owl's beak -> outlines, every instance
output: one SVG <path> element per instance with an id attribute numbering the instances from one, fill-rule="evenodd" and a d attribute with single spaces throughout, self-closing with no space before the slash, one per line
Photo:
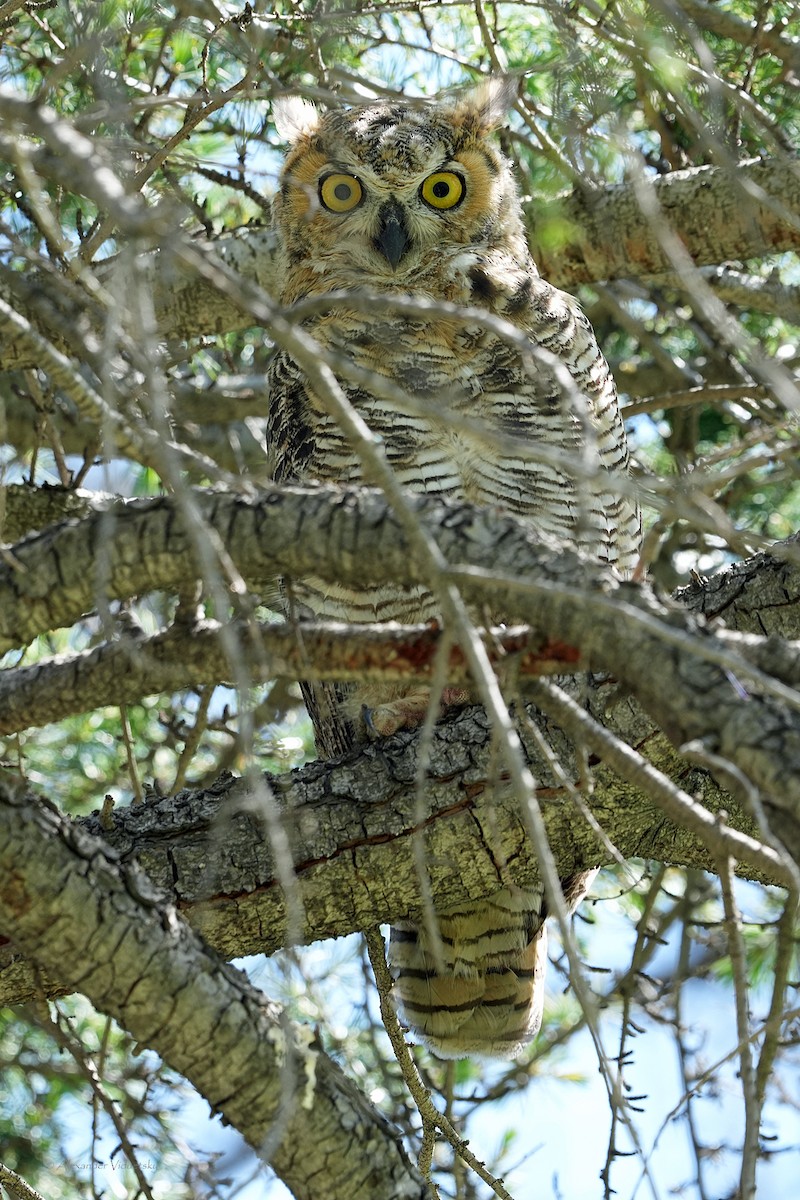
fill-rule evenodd
<path id="1" fill-rule="evenodd" d="M 395 270 L 410 242 L 410 236 L 405 221 L 403 209 L 397 201 L 393 199 L 383 204 L 379 211 L 379 218 L 380 222 L 378 232 L 374 242 L 375 247 L 388 261 Z"/>

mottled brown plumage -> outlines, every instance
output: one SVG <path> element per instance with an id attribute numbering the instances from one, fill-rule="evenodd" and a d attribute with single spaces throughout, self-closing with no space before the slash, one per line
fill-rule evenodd
<path id="1" fill-rule="evenodd" d="M 589 324 L 574 300 L 539 278 L 529 255 L 512 168 L 490 137 L 512 99 L 507 83 L 493 81 L 464 96 L 435 103 L 388 101 L 322 115 L 302 101 L 289 101 L 276 117 L 290 144 L 274 209 L 281 248 L 282 301 L 287 305 L 330 292 L 368 291 L 379 298 L 369 309 L 335 303 L 305 321 L 323 353 L 349 361 L 364 373 L 356 383 L 340 375 L 350 401 L 383 442 L 388 459 L 404 487 L 500 507 L 530 521 L 532 526 L 613 565 L 621 574 L 632 570 L 639 543 L 639 510 L 617 485 L 629 462 L 614 384 Z M 484 1054 L 512 1057 L 532 1038 L 541 1023 L 545 943 L 542 895 L 508 886 L 488 901 L 439 914 L 442 958 L 435 964 L 428 932 L 407 924 L 393 930 L 390 951 L 398 1004 L 413 1032 L 441 1055 Z M 269 436 L 277 478 L 359 483 L 365 480 L 358 450 L 346 438 L 289 355 L 278 353 L 271 369 Z M 321 754 L 332 757 L 367 737 L 360 713 L 365 705 L 381 734 L 420 720 L 428 700 L 424 690 L 304 686 Z M 306 578 L 292 581 L 286 592 L 295 615 L 357 622 L 425 620 L 438 615 L 428 593 L 389 587 L 353 590 Z M 425 321 L 392 310 L 391 297 L 398 294 L 478 308 L 506 320 L 525 335 L 531 354 L 524 354 L 474 316 L 458 321 L 435 312 Z M 368 380 L 371 373 L 412 396 L 407 406 Z M 575 904 L 584 891 L 583 876 L 566 884 Z"/>

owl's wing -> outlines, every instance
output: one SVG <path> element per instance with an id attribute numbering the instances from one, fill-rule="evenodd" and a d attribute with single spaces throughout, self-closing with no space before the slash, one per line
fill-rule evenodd
<path id="1" fill-rule="evenodd" d="M 529 337 L 529 355 L 502 338 L 493 339 L 481 370 L 481 414 L 489 428 L 513 435 L 525 452 L 519 455 L 506 443 L 487 453 L 476 469 L 480 481 L 479 498 L 486 503 L 499 504 L 543 531 L 578 547 L 628 575 L 637 562 L 641 531 L 639 509 L 630 485 L 627 442 L 613 377 L 589 322 L 575 299 L 533 274 L 518 276 L 515 288 L 495 307 Z"/>

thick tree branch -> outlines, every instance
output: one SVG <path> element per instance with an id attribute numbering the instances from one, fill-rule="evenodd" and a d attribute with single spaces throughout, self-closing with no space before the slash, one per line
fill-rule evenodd
<path id="1" fill-rule="evenodd" d="M 288 775 L 237 780 L 224 778 L 206 792 L 189 791 L 85 820 L 88 831 L 105 838 L 126 862 L 135 858 L 156 885 L 221 955 L 228 957 L 271 952 L 287 943 L 287 896 L 280 886 L 281 870 L 269 833 L 272 802 L 291 853 L 291 910 L 302 915 L 296 935 L 305 941 L 335 936 L 418 913 L 423 905 L 416 838 L 422 837 L 431 898 L 441 906 L 481 899 L 510 878 L 526 886 L 539 880 L 538 860 L 517 803 L 497 773 L 489 724 L 483 710 L 472 708 L 447 715 L 437 726 L 427 750 L 424 797 L 417 795 L 418 735 L 405 732 L 335 763 L 316 763 Z M 594 825 L 523 725 L 526 750 L 539 790 L 549 839 L 562 877 L 588 865 L 610 862 L 609 841 L 623 857 L 644 857 L 713 870 L 720 847 L 706 816 L 692 830 L 674 823 L 642 788 L 649 780 L 620 778 L 613 763 L 595 762 L 593 793 L 586 800 Z M 725 808 L 733 827 L 722 850 L 740 860 L 743 872 L 775 882 L 790 881 L 775 854 L 752 839 L 752 822 L 706 772 L 687 765 L 620 688 L 601 680 L 588 695 L 590 706 L 617 737 L 630 740 L 633 732 L 651 767 L 674 780 L 709 815 Z M 35 987 L 28 964 L 15 958 L 13 943 L 0 952 L 0 1003 L 28 998 Z M 531 713 L 572 780 L 580 775 L 572 741 L 551 723 Z M 606 839 L 597 839 L 598 821 Z"/>
<path id="2" fill-rule="evenodd" d="M 0 789 L 0 918 L 6 927 L 13 926 L 19 946 L 68 990 L 80 990 L 190 1081 L 208 1101 L 282 1177 L 298 1200 L 421 1200 L 433 1195 L 406 1155 L 396 1132 L 303 1030 L 294 1027 L 239 973 L 217 958 L 199 936 L 161 898 L 139 868 L 122 864 L 104 843 L 22 793 L 3 785 Z"/>
<path id="3" fill-rule="evenodd" d="M 231 681 L 229 642 L 258 647 L 250 662 L 253 683 L 264 683 L 274 679 L 430 681 L 434 674 L 443 642 L 441 630 L 425 626 L 356 628 L 326 623 L 298 631 L 295 626 L 240 621 L 226 627 L 217 621 L 200 620 L 196 622 L 180 621 L 150 638 L 135 630 L 122 632 L 119 638 L 74 655 L 64 655 L 0 672 L 0 735 L 7 735 L 106 705 L 131 704 L 153 694 Z M 514 655 L 515 672 L 522 679 L 576 670 L 580 653 L 558 643 L 545 643 L 525 628 L 491 630 L 485 637 L 487 655 L 496 667 Z M 470 677 L 461 648 L 452 645 L 448 652 L 447 678 L 451 685 L 468 685 Z"/>
<path id="4" fill-rule="evenodd" d="M 755 48 L 767 51 L 781 61 L 796 75 L 800 76 L 800 38 L 788 36 L 789 25 L 787 19 L 781 19 L 769 24 L 771 10 L 760 10 L 764 15 L 757 20 L 750 21 L 705 0 L 680 0 L 680 7 L 700 28 L 737 42 L 751 51 Z"/>
<path id="5" fill-rule="evenodd" d="M 797 248 L 800 243 L 800 170 L 795 159 L 742 161 L 733 169 L 703 167 L 670 173 L 652 181 L 654 200 L 665 224 L 678 233 L 695 266 L 719 265 L 732 257 L 740 260 Z M 572 238 L 554 251 L 538 246 L 535 226 L 530 232 L 534 259 L 544 277 L 568 290 L 578 283 L 616 279 L 630 279 L 672 272 L 673 265 L 666 255 L 651 221 L 640 209 L 636 189 L 626 182 L 584 197 L 574 194 L 558 206 L 558 218 L 574 230 Z"/>
<path id="6" fill-rule="evenodd" d="M 764 551 L 747 558 L 712 576 L 699 578 L 677 593 L 677 599 L 690 611 L 700 614 L 708 621 L 723 620 L 729 630 L 775 635 L 788 639 L 800 639 L 800 614 L 798 610 L 800 577 L 797 554 L 800 549 L 800 533 L 790 540 L 775 547 L 773 552 Z"/>
<path id="7" fill-rule="evenodd" d="M 782 836 L 800 850 L 800 721 L 796 692 L 763 674 L 724 640 L 658 600 L 647 588 L 617 581 L 594 564 L 539 540 L 514 518 L 428 496 L 408 499 L 408 509 L 449 567 L 449 578 L 478 613 L 489 609 L 530 627 L 544 639 L 579 649 L 582 662 L 590 669 L 608 671 L 625 684 L 676 745 L 691 742 L 734 764 L 763 793 Z M 194 564 L 199 542 L 216 548 L 220 575 L 241 591 L 241 573 L 254 584 L 279 574 L 301 577 L 310 575 L 362 585 L 386 581 L 410 586 L 427 583 L 427 573 L 385 501 L 377 493 L 289 487 L 272 489 L 257 499 L 196 494 L 186 523 L 178 502 L 167 499 L 127 506 L 48 530 L 17 545 L 0 571 L 0 645 L 6 648 L 27 643 L 35 634 L 74 621 L 101 597 L 104 603 L 153 589 L 178 589 L 203 574 Z M 785 575 L 782 604 L 797 603 L 798 574 Z"/>
<path id="8" fill-rule="evenodd" d="M 0 651 L 24 645 L 40 634 L 71 623 L 103 600 L 125 599 L 152 590 L 178 590 L 197 580 L 196 541 L 186 529 L 182 506 L 173 497 L 119 503 L 79 520 L 62 522 L 9 548 L 0 569 Z M 280 576 L 319 574 L 330 580 L 368 584 L 390 581 L 409 586 L 426 582 L 396 519 L 380 494 L 360 489 L 284 486 L 270 488 L 250 497 L 194 491 L 190 516 L 199 520 L 205 533 L 228 552 L 220 561 L 220 571 L 231 570 L 231 562 L 255 588 Z M 668 625 L 678 619 L 645 590 L 617 583 L 597 565 L 542 539 L 513 517 L 432 496 L 409 496 L 411 509 L 457 572 L 462 591 L 478 604 L 485 604 L 487 590 L 500 589 L 490 606 L 512 619 L 529 611 L 531 594 L 560 587 L 580 586 L 587 580 L 586 603 L 594 608 L 605 607 L 604 595 L 665 617 Z M 780 558 L 762 553 L 703 583 L 699 593 L 707 606 L 719 589 L 725 589 L 712 616 L 731 603 L 726 597 L 730 588 L 741 605 L 770 610 L 769 621 L 784 615 L 779 630 L 765 620 L 762 629 L 798 637 L 798 546 L 792 541 L 781 546 Z M 766 570 L 772 589 L 765 603 L 755 583 Z M 534 618 L 528 623 L 539 629 L 545 623 Z M 754 629 L 752 616 L 741 628 Z"/>
<path id="9" fill-rule="evenodd" d="M 0 492 L 0 541 L 6 544 L 15 542 L 46 527 L 74 517 L 83 517 L 102 510 L 112 503 L 119 503 L 117 498 L 97 492 L 90 492 L 58 486 L 43 485 L 38 487 L 11 483 L 3 486 Z"/>
<path id="10" fill-rule="evenodd" d="M 442 652 L 443 630 L 425 626 L 355 627 L 325 623 L 304 627 L 239 620 L 231 624 L 181 617 L 166 629 L 147 637 L 136 625 L 126 624 L 114 639 L 77 654 L 66 654 L 0 672 L 0 735 L 8 735 L 107 705 L 133 704 L 152 694 L 230 682 L 232 675 L 229 653 L 230 643 L 251 648 L 250 669 L 254 684 L 278 678 L 295 679 L 430 682 Z M 800 600 L 786 591 L 788 564 L 765 553 L 682 590 L 677 597 L 690 610 L 711 618 L 728 612 L 730 630 L 715 629 L 715 636 L 757 670 L 800 690 L 800 642 L 787 640 L 800 636 Z M 543 676 L 570 673 L 582 667 L 579 649 L 534 635 L 527 627 L 493 629 L 483 636 L 487 654 L 496 671 L 511 661 L 520 683 Z M 457 645 L 448 648 L 446 673 L 449 685 L 467 687 L 471 679 L 462 651 Z"/>

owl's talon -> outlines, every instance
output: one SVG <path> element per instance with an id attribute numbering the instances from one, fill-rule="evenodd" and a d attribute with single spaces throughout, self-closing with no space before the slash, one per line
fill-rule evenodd
<path id="1" fill-rule="evenodd" d="M 401 729 L 416 729 L 423 723 L 430 704 L 430 689 L 421 688 L 405 696 L 371 707 L 364 703 L 361 708 L 361 713 L 369 740 L 392 735 Z M 469 703 L 471 699 L 469 691 L 458 687 L 448 687 L 443 690 L 440 699 L 440 714 L 448 708 Z"/>
<path id="2" fill-rule="evenodd" d="M 365 703 L 361 708 L 362 719 L 367 732 L 368 737 L 372 740 L 376 739 L 379 735 L 374 725 L 372 715 L 372 711 Z"/>
<path id="3" fill-rule="evenodd" d="M 402 713 L 397 711 L 396 706 L 389 704 L 379 705 L 372 709 L 366 705 L 362 705 L 362 717 L 370 740 L 391 736 L 407 723 Z"/>

